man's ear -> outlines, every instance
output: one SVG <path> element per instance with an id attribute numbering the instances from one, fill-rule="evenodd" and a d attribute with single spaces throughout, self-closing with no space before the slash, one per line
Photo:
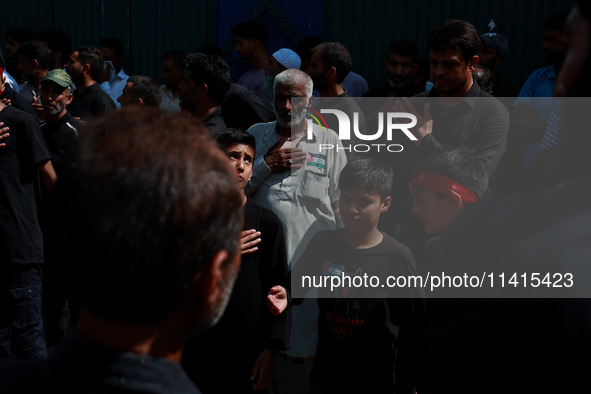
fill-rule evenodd
<path id="1" fill-rule="evenodd" d="M 221 282 L 224 277 L 223 272 L 224 272 L 223 268 L 224 264 L 229 257 L 228 251 L 220 250 L 215 254 L 207 268 L 203 269 L 200 273 L 200 277 L 198 280 L 201 292 L 204 296 L 204 301 L 206 305 L 214 305 L 221 295 Z"/>
<path id="2" fill-rule="evenodd" d="M 336 82 L 336 73 L 337 71 L 335 67 L 331 67 L 325 70 L 325 74 L 328 80 L 330 80 L 334 78 Z"/>
<path id="3" fill-rule="evenodd" d="M 381 213 L 385 213 L 390 208 L 391 204 L 391 198 L 392 197 L 388 196 L 382 201 Z"/>
<path id="4" fill-rule="evenodd" d="M 307 107 L 312 107 L 314 99 L 314 97 L 312 94 L 309 100 L 308 99 L 308 103 Z"/>
<path id="5" fill-rule="evenodd" d="M 142 98 L 137 98 L 135 101 L 137 105 L 142 106 L 144 103 Z"/>
<path id="6" fill-rule="evenodd" d="M 73 94 L 71 93 L 67 95 L 66 100 L 66 105 L 68 105 L 72 102 L 73 98 Z"/>
<path id="7" fill-rule="evenodd" d="M 475 68 L 478 63 L 479 59 L 479 57 L 478 55 L 474 55 L 469 61 L 468 63 L 468 67 L 471 72 L 473 72 Z"/>
<path id="8" fill-rule="evenodd" d="M 196 87 L 196 91 L 197 93 L 200 97 L 203 96 L 207 97 L 209 88 L 208 88 L 207 84 L 203 84 L 205 83 L 201 84 Z"/>
<path id="9" fill-rule="evenodd" d="M 90 64 L 85 64 L 83 65 L 82 66 L 82 72 L 85 74 L 89 74 L 90 76 Z"/>

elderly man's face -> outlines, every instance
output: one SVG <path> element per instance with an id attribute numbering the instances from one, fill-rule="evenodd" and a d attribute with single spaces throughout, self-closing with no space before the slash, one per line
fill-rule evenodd
<path id="1" fill-rule="evenodd" d="M 276 86 L 274 94 L 274 111 L 279 125 L 286 128 L 290 128 L 299 125 L 304 120 L 306 112 L 305 109 L 308 104 L 308 100 L 306 96 L 305 86 L 296 84 L 288 85 L 278 83 Z"/>

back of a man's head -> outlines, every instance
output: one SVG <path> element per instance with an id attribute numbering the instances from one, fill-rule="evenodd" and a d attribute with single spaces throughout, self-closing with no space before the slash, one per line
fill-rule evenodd
<path id="1" fill-rule="evenodd" d="M 52 68 L 53 64 L 52 52 L 45 42 L 34 40 L 23 43 L 18 47 L 17 52 L 17 56 L 22 56 L 31 61 L 35 60 L 39 63 L 39 68 L 43 70 L 48 70 Z"/>
<path id="2" fill-rule="evenodd" d="M 79 147 L 66 170 L 59 191 L 60 210 L 65 234 L 66 265 L 71 274 L 75 292 L 85 308 L 105 320 L 138 323 L 154 323 L 162 321 L 177 307 L 198 273 L 206 271 L 217 252 L 226 251 L 230 257 L 221 265 L 227 270 L 237 249 L 238 234 L 241 226 L 241 200 L 234 174 L 224 154 L 217 148 L 204 127 L 188 119 L 146 107 L 133 107 L 111 112 L 95 123 L 90 123 L 80 136 Z M 202 298 L 207 298 L 207 291 L 203 290 Z"/>
<path id="3" fill-rule="evenodd" d="M 155 107 L 159 107 L 162 100 L 162 91 L 158 82 L 154 79 L 148 76 L 137 75 L 133 75 L 128 78 L 127 82 L 132 84 L 130 89 L 133 99 L 141 98 L 144 105 Z"/>
<path id="4" fill-rule="evenodd" d="M 481 43 L 481 40 L 475 27 L 468 22 L 461 20 L 447 20 L 444 24 L 430 32 L 428 39 L 428 46 L 430 50 L 446 52 L 450 50 L 457 50 L 461 52 L 466 64 L 473 56 L 478 55 Z"/>
<path id="5" fill-rule="evenodd" d="M 196 85 L 205 84 L 208 88 L 208 96 L 219 105 L 230 89 L 231 83 L 231 78 L 230 69 L 220 56 L 210 56 L 199 53 L 187 55 L 184 64 L 184 69 L 190 73 L 191 78 Z"/>
<path id="6" fill-rule="evenodd" d="M 348 51 L 344 45 L 338 42 L 324 42 L 315 47 L 312 52 L 315 52 L 321 49 L 321 60 L 325 70 L 335 66 L 336 72 L 337 84 L 341 84 L 345 78 L 350 72 L 352 67 L 352 60 Z"/>

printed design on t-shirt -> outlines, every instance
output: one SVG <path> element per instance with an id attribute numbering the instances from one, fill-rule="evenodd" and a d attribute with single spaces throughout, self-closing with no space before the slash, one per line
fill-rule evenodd
<path id="1" fill-rule="evenodd" d="M 322 315 L 327 324 L 328 333 L 333 340 L 340 341 L 355 337 L 358 331 L 366 328 L 366 323 L 364 318 L 360 316 L 360 299 L 356 298 L 352 299 L 347 298 L 335 299 L 334 307 L 332 312 L 325 311 Z"/>
<path id="2" fill-rule="evenodd" d="M 316 167 L 324 172 L 326 169 L 326 155 L 322 154 L 317 154 L 307 152 L 306 166 Z"/>
<path id="3" fill-rule="evenodd" d="M 322 276 L 335 276 L 341 278 L 341 279 L 347 277 L 351 278 L 363 276 L 363 272 L 360 267 L 354 272 L 346 272 L 344 265 L 340 265 L 327 260 L 323 261 Z M 346 285 L 350 282 L 342 279 L 340 282 L 344 285 L 341 287 L 336 289 L 340 298 L 353 298 L 357 293 L 356 288 L 352 288 Z"/>

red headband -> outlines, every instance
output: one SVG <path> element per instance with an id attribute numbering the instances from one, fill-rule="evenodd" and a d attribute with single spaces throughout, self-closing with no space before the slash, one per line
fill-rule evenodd
<path id="1" fill-rule="evenodd" d="M 479 198 L 471 190 L 451 179 L 435 173 L 423 171 L 409 182 L 413 184 L 440 194 L 451 195 L 455 194 L 461 197 L 465 204 L 471 204 L 477 202 Z"/>

